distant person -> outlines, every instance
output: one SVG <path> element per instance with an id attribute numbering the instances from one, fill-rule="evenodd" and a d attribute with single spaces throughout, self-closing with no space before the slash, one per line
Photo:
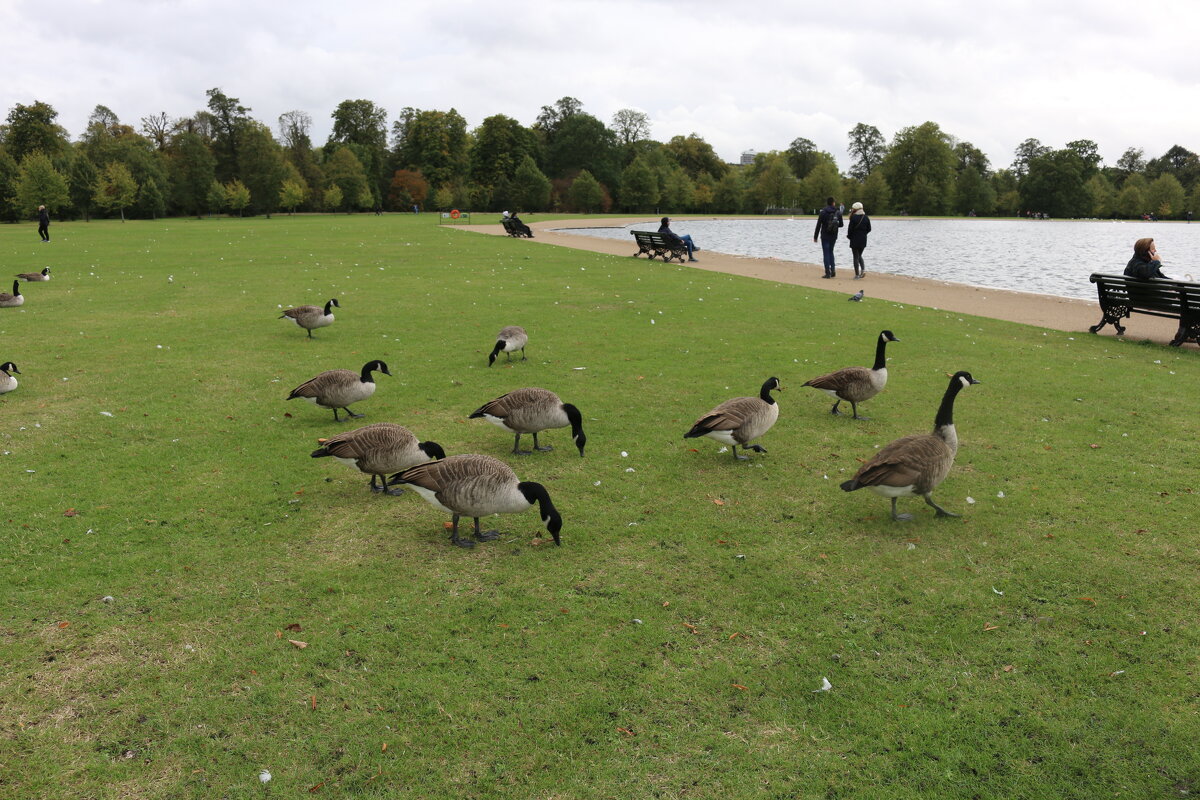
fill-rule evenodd
<path id="1" fill-rule="evenodd" d="M 843 220 L 834 197 L 829 196 L 825 207 L 819 212 L 813 238 L 814 244 L 820 239 L 822 247 L 825 273 L 823 278 L 835 278 L 835 265 L 834 248 L 838 235 L 838 229 L 843 227 Z"/>
<path id="2" fill-rule="evenodd" d="M 517 213 L 513 211 L 508 218 L 517 231 L 528 238 L 533 238 L 532 230 L 520 220 Z"/>
<path id="3" fill-rule="evenodd" d="M 661 221 L 659 232 L 679 240 L 686 246 L 689 261 L 698 261 L 693 255 L 694 251 L 701 249 L 694 244 L 691 236 L 687 234 L 681 236 L 674 233 L 669 227 L 670 219 L 664 216 Z"/>
<path id="4" fill-rule="evenodd" d="M 867 244 L 867 237 L 871 230 L 871 223 L 861 202 L 855 202 L 851 208 L 851 214 L 847 229 L 847 237 L 852 254 L 856 280 L 865 277 L 865 265 L 862 254 Z"/>
<path id="5" fill-rule="evenodd" d="M 1144 280 L 1155 279 L 1170 279 L 1161 272 L 1161 262 L 1155 246 L 1153 238 L 1143 238 L 1136 241 L 1134 247 L 1134 255 L 1128 263 L 1124 271 L 1125 276 Z"/>
<path id="6" fill-rule="evenodd" d="M 505 220 L 509 220 L 512 216 L 508 210 L 504 210 L 502 213 L 502 219 Z"/>
<path id="7" fill-rule="evenodd" d="M 50 223 L 49 213 L 45 205 L 39 205 L 38 210 L 38 218 L 39 224 L 38 231 L 42 242 L 49 242 L 50 238 L 48 230 Z"/>

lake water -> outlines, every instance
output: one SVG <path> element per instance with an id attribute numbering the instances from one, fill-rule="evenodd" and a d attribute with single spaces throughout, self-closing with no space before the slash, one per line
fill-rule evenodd
<path id="1" fill-rule="evenodd" d="M 1065 297 L 1095 299 L 1095 289 L 1088 279 L 1092 272 L 1121 273 L 1132 254 L 1133 242 L 1142 237 L 1154 237 L 1168 277 L 1187 280 L 1189 274 L 1200 277 L 1200 224 L 1129 221 L 1125 222 L 1057 220 L 937 220 L 874 218 L 864 257 L 869 275 L 872 271 Z M 812 243 L 815 217 L 771 220 L 677 220 L 671 227 L 678 234 L 688 234 L 705 250 L 737 255 L 821 264 L 821 245 Z M 658 230 L 658 220 L 621 227 L 561 229 L 565 232 L 629 241 L 631 254 L 637 251 L 630 230 Z M 854 276 L 849 248 L 842 234 L 835 249 L 839 275 Z"/>

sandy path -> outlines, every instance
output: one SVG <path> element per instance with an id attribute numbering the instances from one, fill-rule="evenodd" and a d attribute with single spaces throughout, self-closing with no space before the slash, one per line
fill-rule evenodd
<path id="1" fill-rule="evenodd" d="M 703 249 L 691 267 L 838 292 L 848 296 L 863 288 L 868 300 L 876 298 L 1072 332 L 1085 332 L 1102 317 L 1097 302 L 989 288 L 982 288 L 948 282 L 869 272 L 865 279 L 855 281 L 850 263 L 839 265 L 837 278 L 831 281 L 822 278 L 823 269 L 819 264 L 728 255 Z M 552 229 L 559 227 L 620 226 L 644 222 L 646 230 L 658 230 L 658 219 L 646 216 L 624 218 L 561 220 L 529 223 L 536 234 L 530 245 L 556 245 L 595 252 L 631 256 L 637 249 L 631 236 L 628 242 L 557 232 Z M 1136 315 L 1124 323 L 1129 328 L 1125 338 L 1166 343 L 1173 338 L 1177 325 L 1176 321 L 1142 315 Z M 504 235 L 502 225 L 496 224 L 462 226 L 463 230 L 496 235 Z M 673 227 L 686 233 L 686 220 L 681 218 Z M 1113 327 L 1108 325 L 1100 335 L 1115 335 Z M 814 255 L 819 255 L 819 245 L 813 245 Z"/>

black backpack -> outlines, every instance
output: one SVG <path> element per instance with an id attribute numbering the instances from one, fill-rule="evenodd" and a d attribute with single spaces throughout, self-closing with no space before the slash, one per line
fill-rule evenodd
<path id="1" fill-rule="evenodd" d="M 839 229 L 842 225 L 841 219 L 839 219 L 835 210 L 830 210 L 825 219 L 823 231 L 826 235 L 836 235 Z"/>

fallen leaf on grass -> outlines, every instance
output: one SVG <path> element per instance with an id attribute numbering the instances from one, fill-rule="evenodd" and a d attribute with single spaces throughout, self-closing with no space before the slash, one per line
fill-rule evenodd
<path id="1" fill-rule="evenodd" d="M 1008 673 L 1012 672 L 1016 669 L 1015 666 L 1010 664 L 1011 665 L 1006 665 L 1002 668 L 1004 672 Z"/>
<path id="2" fill-rule="evenodd" d="M 731 684 L 731 686 L 737 689 L 742 691 L 746 691 L 748 690 L 746 686 L 739 684 L 733 683 L 735 684 Z"/>
<path id="3" fill-rule="evenodd" d="M 453 523 L 448 521 L 443 523 L 443 526 L 445 530 L 451 530 L 453 527 Z"/>
<path id="4" fill-rule="evenodd" d="M 67 621 L 63 621 L 59 623 L 58 623 L 57 627 L 60 629 L 64 629 L 68 627 L 71 623 Z"/>
<path id="5" fill-rule="evenodd" d="M 990 623 L 986 623 L 983 629 L 985 631 L 989 631 L 993 630 L 998 629 L 999 626 Z"/>
<path id="6" fill-rule="evenodd" d="M 303 627 L 298 623 L 293 623 L 286 626 L 285 629 L 286 630 L 294 632 L 301 632 Z"/>
<path id="7" fill-rule="evenodd" d="M 1088 446 L 1092 449 L 1099 449 L 1102 445 L 1094 443 Z"/>
<path id="8" fill-rule="evenodd" d="M 663 601 L 662 606 L 664 608 L 669 606 L 670 605 L 670 601 Z"/>
<path id="9" fill-rule="evenodd" d="M 310 695 L 310 707 L 312 710 L 316 710 L 317 704 L 317 700 L 316 695 Z"/>
<path id="10" fill-rule="evenodd" d="M 388 743 L 384 742 L 386 743 L 383 743 L 381 748 L 381 752 L 386 752 L 386 751 L 388 747 Z"/>
<path id="11" fill-rule="evenodd" d="M 714 498 L 712 502 L 716 505 L 721 506 L 725 505 L 725 501 L 719 498 Z"/>
<path id="12" fill-rule="evenodd" d="M 77 512 L 75 508 L 69 508 L 63 512 L 63 517 L 73 517 L 77 516 Z"/>
<path id="13" fill-rule="evenodd" d="M 695 625 L 685 622 L 681 624 L 690 630 L 693 635 L 698 634 L 698 629 Z"/>
<path id="14" fill-rule="evenodd" d="M 310 793 L 315 793 L 322 788 L 325 784 L 325 782 L 321 782 L 309 788 L 308 791 Z"/>
<path id="15" fill-rule="evenodd" d="M 617 730 L 623 733 L 628 736 L 632 737 L 636 735 L 632 730 L 617 726 Z"/>
<path id="16" fill-rule="evenodd" d="M 299 649 L 305 649 L 308 645 L 307 643 L 302 641 L 288 639 L 289 643 Z"/>

